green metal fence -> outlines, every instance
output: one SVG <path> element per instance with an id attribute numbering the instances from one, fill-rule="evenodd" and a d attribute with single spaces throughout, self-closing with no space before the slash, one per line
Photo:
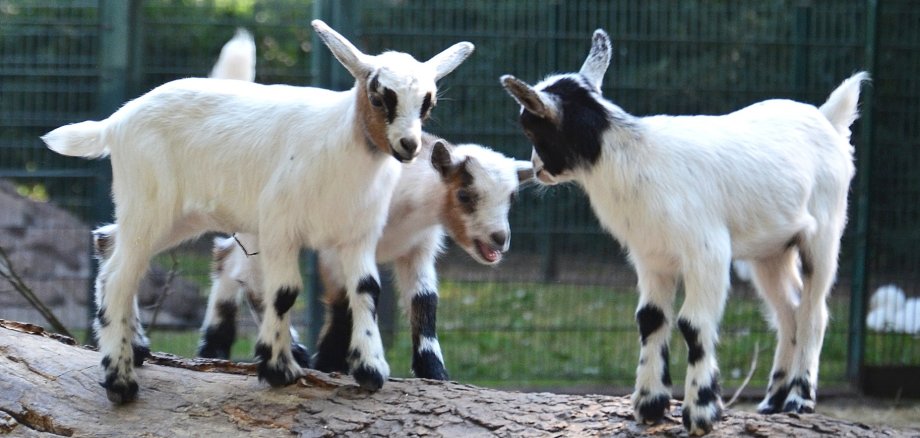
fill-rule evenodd
<path id="1" fill-rule="evenodd" d="M 340 89 L 351 86 L 351 78 L 313 37 L 308 20 L 321 17 L 370 53 L 392 48 L 426 58 L 461 39 L 477 46 L 474 56 L 441 82 L 440 103 L 426 129 L 454 141 L 482 143 L 524 159 L 531 150 L 516 124 L 517 105 L 499 88 L 498 77 L 508 72 L 532 82 L 550 73 L 577 70 L 585 56 L 592 30 L 603 26 L 613 38 L 615 55 L 604 83 L 603 93 L 634 114 L 719 114 L 768 98 L 789 98 L 820 104 L 840 81 L 857 70 L 871 68 L 875 80 L 863 98 L 864 121 L 854 132 L 860 173 L 853 187 L 851 218 L 843 249 L 840 277 L 830 301 L 832 318 L 822 356 L 821 385 L 839 386 L 884 367 L 920 367 L 920 342 L 915 335 L 864 331 L 867 297 L 880 284 L 897 283 L 909 297 L 920 295 L 918 212 L 920 149 L 920 76 L 920 15 L 911 1 L 684 1 L 670 0 L 586 1 L 336 1 L 134 0 L 38 1 L 14 0 L 0 3 L 0 177 L 12 179 L 23 193 L 47 198 L 91 224 L 109 220 L 107 165 L 60 157 L 46 151 L 37 137 L 57 125 L 106 115 L 120 103 L 170 79 L 207 74 L 222 44 L 241 25 L 254 32 L 259 52 L 257 82 L 311 84 Z M 451 247 L 439 265 L 443 285 L 439 326 L 449 371 L 456 380 L 520 387 L 630 386 L 638 354 L 634 320 L 635 278 L 616 242 L 600 230 L 581 192 L 572 186 L 545 191 L 527 190 L 512 211 L 512 250 L 499 269 L 482 268 Z M 754 385 L 764 385 L 775 341 L 761 317 L 756 293 L 739 283 L 733 292 L 722 327 L 720 362 L 727 386 L 736 386 L 747 372 L 754 350 L 761 350 Z M 392 323 L 384 318 L 394 375 L 408 376 L 408 334 L 398 313 Z M 208 246 L 206 242 L 182 248 L 183 273 L 206 293 L 207 273 L 200 270 Z M 195 333 L 163 332 L 154 345 L 189 354 Z M 675 336 L 673 357 L 679 361 L 684 347 Z M 317 304 L 299 300 L 315 312 Z"/>

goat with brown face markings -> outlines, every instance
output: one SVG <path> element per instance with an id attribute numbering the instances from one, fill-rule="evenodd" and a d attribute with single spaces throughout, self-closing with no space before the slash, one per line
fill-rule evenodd
<path id="1" fill-rule="evenodd" d="M 376 302 L 381 288 L 374 255 L 403 163 L 412 161 L 419 154 L 424 113 L 430 110 L 438 90 L 435 82 L 455 69 L 474 50 L 471 43 L 458 43 L 423 63 L 404 53 L 388 52 L 376 56 L 366 55 L 320 20 L 313 20 L 313 29 L 356 81 L 353 89 L 338 92 L 316 88 L 253 84 L 247 81 L 191 78 L 169 82 L 128 103 L 106 119 L 63 126 L 42 137 L 50 149 L 65 155 L 95 158 L 111 154 L 117 234 L 110 257 L 103 261 L 96 283 L 96 302 L 100 311 L 95 326 L 105 375 L 103 385 L 111 402 L 122 403 L 136 399 L 138 387 L 134 370 L 135 293 L 153 255 L 208 231 L 243 232 L 257 235 L 262 244 L 259 260 L 266 306 L 256 345 L 259 378 L 274 386 L 288 385 L 303 374 L 292 354 L 289 311 L 303 287 L 297 259 L 302 247 L 332 251 L 341 267 L 352 316 L 352 332 L 368 335 L 352 337 L 347 349 L 349 370 L 361 387 L 377 391 L 390 375 L 376 321 Z"/>
<path id="2" fill-rule="evenodd" d="M 438 294 L 435 264 L 446 233 L 477 262 L 488 265 L 498 264 L 510 244 L 510 229 L 507 216 L 519 183 L 529 180 L 533 176 L 531 162 L 513 160 L 482 146 L 470 144 L 454 146 L 426 133 L 419 159 L 405 167 L 398 184 L 408 189 L 396 191 L 391 201 L 388 219 L 376 251 L 377 262 L 391 264 L 411 326 L 413 346 L 412 371 L 416 377 L 444 380 L 448 378 L 436 332 Z M 243 251 L 256 252 L 259 244 L 255 235 L 241 234 L 234 237 L 215 239 L 213 282 L 199 350 L 200 356 L 228 358 L 235 335 L 235 319 L 241 295 L 245 296 L 256 320 L 264 310 L 259 289 L 261 274 L 256 256 L 250 257 Z M 335 265 L 335 254 L 322 250 L 320 256 L 325 294 L 326 316 L 313 366 L 319 370 L 347 372 L 346 348 L 354 334 L 348 321 L 352 318 L 344 288 L 344 274 Z M 294 344 L 295 357 L 306 367 L 309 360 L 304 347 Z"/>

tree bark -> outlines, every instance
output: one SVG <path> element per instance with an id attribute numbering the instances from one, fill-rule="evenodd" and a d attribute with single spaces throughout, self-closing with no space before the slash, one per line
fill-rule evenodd
<path id="1" fill-rule="evenodd" d="M 98 383 L 101 378 L 99 353 L 76 345 L 73 340 L 49 333 L 37 326 L 0 320 L 0 434 L 31 437 L 62 436 L 134 436 L 157 437 L 204 436 L 372 436 L 395 437 L 422 436 L 475 437 L 500 436 L 671 436 L 686 435 L 680 423 L 680 402 L 672 401 L 670 418 L 658 425 L 644 426 L 634 422 L 628 397 L 563 395 L 559 394 L 505 392 L 456 383 L 413 379 L 391 379 L 379 392 L 371 393 L 358 388 L 350 377 L 311 371 L 294 385 L 274 390 L 256 379 L 254 365 L 215 360 L 183 359 L 158 353 L 137 371 L 141 390 L 137 402 L 122 406 L 113 406 Z M 729 409 L 710 437 L 822 436 L 909 436 L 917 432 L 866 426 L 816 414 L 763 416 Z"/>

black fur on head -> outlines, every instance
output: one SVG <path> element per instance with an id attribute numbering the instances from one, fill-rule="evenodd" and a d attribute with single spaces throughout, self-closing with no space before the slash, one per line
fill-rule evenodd
<path id="1" fill-rule="evenodd" d="M 580 76 L 571 75 L 562 77 L 539 90 L 555 100 L 556 106 L 557 120 L 542 118 L 525 109 L 521 111 L 520 122 L 524 130 L 544 164 L 544 171 L 557 176 L 563 172 L 593 166 L 600 156 L 603 133 L 610 127 L 610 113 L 599 100 L 601 96 Z"/>

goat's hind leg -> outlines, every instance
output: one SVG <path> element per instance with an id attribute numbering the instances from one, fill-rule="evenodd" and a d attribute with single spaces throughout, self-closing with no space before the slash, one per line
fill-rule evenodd
<path id="1" fill-rule="evenodd" d="M 435 254 L 414 253 L 397 260 L 394 265 L 398 287 L 403 294 L 404 304 L 410 319 L 413 348 L 411 369 L 416 377 L 440 380 L 448 380 L 448 375 L 437 336 L 436 327 L 438 299 L 437 280 L 434 264 Z"/>
<path id="2" fill-rule="evenodd" d="M 235 249 L 236 243 L 228 240 L 217 239 L 213 249 L 212 283 L 205 317 L 200 331 L 201 337 L 197 351 L 198 357 L 229 359 L 232 346 L 236 337 L 236 320 L 238 311 L 241 285 L 232 278 L 230 270 L 236 268 L 228 265 L 233 262 L 232 253 Z M 247 260 L 246 263 L 253 263 Z"/>
<path id="3" fill-rule="evenodd" d="M 632 404 L 637 421 L 641 423 L 656 423 L 664 417 L 670 407 L 672 383 L 669 366 L 669 348 L 670 330 L 673 319 L 673 302 L 675 297 L 677 281 L 677 268 L 669 263 L 658 266 L 648 260 L 637 260 L 635 264 L 638 273 L 640 297 L 636 313 L 636 319 L 640 333 L 640 358 L 636 373 L 636 382 L 635 391 L 632 395 Z"/>
<path id="4" fill-rule="evenodd" d="M 102 363 L 106 379 L 100 384 L 106 389 L 109 400 L 115 403 L 126 403 L 135 399 L 138 391 L 134 365 L 143 358 L 135 358 L 135 354 L 143 354 L 143 351 L 135 352 L 135 342 L 138 336 L 146 340 L 142 333 L 137 333 L 136 295 L 140 280 L 146 272 L 151 254 L 149 242 L 145 239 L 131 239 L 132 233 L 126 233 L 116 240 L 111 257 L 103 262 L 96 283 L 96 297 L 97 311 L 94 327 L 100 350 L 103 356 Z"/>
<path id="5" fill-rule="evenodd" d="M 799 247 L 803 285 L 800 303 L 796 311 L 795 353 L 788 381 L 788 393 L 783 408 L 783 412 L 812 413 L 815 408 L 819 366 L 819 357 L 828 320 L 828 313 L 826 299 L 836 275 L 839 244 L 839 233 L 832 233 L 828 228 L 824 228 L 810 238 L 800 240 Z"/>
<path id="6" fill-rule="evenodd" d="M 768 304 L 769 311 L 768 318 L 777 331 L 777 347 L 775 353 L 766 396 L 758 406 L 758 412 L 765 414 L 781 412 L 790 388 L 791 371 L 796 344 L 795 336 L 796 330 L 795 314 L 800 290 L 802 286 L 798 273 L 796 251 L 789 250 L 778 256 L 766 259 L 752 261 L 754 283 L 758 291 Z"/>
<path id="7" fill-rule="evenodd" d="M 118 226 L 115 224 L 108 224 L 92 231 L 94 249 L 96 257 L 99 260 L 100 266 L 111 256 L 115 243 Z M 134 336 L 132 341 L 133 359 L 134 366 L 142 366 L 144 359 L 150 355 L 149 340 L 146 336 L 142 326 L 136 296 L 133 301 L 134 315 Z"/>

